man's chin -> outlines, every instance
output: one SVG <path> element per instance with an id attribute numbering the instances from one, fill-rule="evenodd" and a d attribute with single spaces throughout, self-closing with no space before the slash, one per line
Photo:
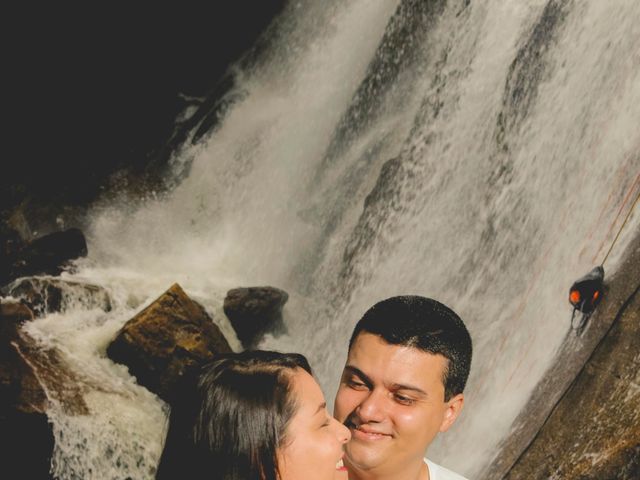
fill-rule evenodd
<path id="1" fill-rule="evenodd" d="M 361 442 L 352 438 L 346 447 L 344 460 L 346 465 L 350 466 L 359 470 L 366 471 L 375 468 L 384 462 L 385 456 L 384 448 L 379 448 L 383 446 L 379 444 L 372 445 L 368 442 Z"/>

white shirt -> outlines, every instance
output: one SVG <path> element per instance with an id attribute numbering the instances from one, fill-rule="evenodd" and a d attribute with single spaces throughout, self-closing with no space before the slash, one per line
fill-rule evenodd
<path id="1" fill-rule="evenodd" d="M 467 480 L 466 478 L 451 471 L 441 466 L 436 464 L 425 458 L 424 460 L 428 467 L 429 471 L 429 476 L 430 480 Z"/>

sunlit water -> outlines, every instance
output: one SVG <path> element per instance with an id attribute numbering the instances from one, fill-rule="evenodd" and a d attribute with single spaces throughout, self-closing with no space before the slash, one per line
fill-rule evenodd
<path id="1" fill-rule="evenodd" d="M 472 333 L 475 351 L 464 414 L 451 431 L 440 437 L 427 453 L 431 458 L 471 477 L 494 458 L 496 447 L 549 364 L 569 328 L 568 286 L 603 259 L 635 192 L 640 165 L 640 8 L 638 1 L 418 2 L 362 0 L 349 2 L 292 2 L 271 33 L 274 41 L 258 62 L 236 72 L 238 99 L 216 130 L 195 146 L 183 148 L 173 161 L 175 171 L 189 174 L 170 194 L 130 204 L 124 201 L 100 205 L 91 214 L 88 255 L 72 278 L 98 284 L 110 291 L 114 309 L 108 313 L 79 306 L 31 323 L 28 331 L 44 344 L 57 346 L 73 368 L 101 387 L 85 395 L 91 417 L 71 417 L 55 406 L 50 415 L 56 437 L 53 471 L 62 478 L 152 478 L 161 447 L 165 415 L 162 402 L 134 382 L 125 369 L 105 358 L 105 350 L 121 325 L 175 282 L 206 308 L 237 350 L 240 346 L 221 310 L 226 290 L 239 286 L 271 285 L 286 289 L 292 295 L 285 308 L 286 335 L 265 338 L 262 347 L 307 353 L 329 401 L 333 400 L 351 329 L 362 313 L 376 301 L 397 294 L 422 294 L 445 302 L 461 315 Z M 640 222 L 636 211 L 604 267 L 611 274 Z"/>

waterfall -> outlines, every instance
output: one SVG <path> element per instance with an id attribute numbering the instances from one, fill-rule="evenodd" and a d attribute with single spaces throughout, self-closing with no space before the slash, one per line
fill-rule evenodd
<path id="1" fill-rule="evenodd" d="M 274 25 L 266 51 L 250 66 L 236 66 L 233 100 L 219 126 L 194 145 L 184 145 L 171 161 L 179 184 L 168 194 L 151 195 L 133 205 L 125 200 L 98 205 L 90 214 L 89 257 L 79 263 L 75 278 L 104 286 L 114 299 L 112 312 L 72 308 L 30 323 L 28 332 L 40 342 L 58 347 L 70 365 L 89 380 L 85 399 L 92 417 L 71 417 L 53 404 L 50 415 L 56 438 L 53 470 L 62 478 L 151 478 L 161 449 L 165 412 L 161 401 L 134 382 L 124 367 L 105 359 L 105 349 L 122 324 L 176 281 L 212 314 L 236 350 L 239 346 L 221 308 L 226 290 L 233 287 L 267 284 L 286 289 L 292 297 L 284 309 L 288 334 L 264 339 L 261 347 L 306 353 L 330 404 L 335 394 L 350 332 L 362 313 L 376 301 L 399 293 L 430 296 L 451 306 L 465 320 L 474 341 L 474 356 L 463 415 L 450 431 L 440 436 L 428 452 L 430 458 L 472 478 L 487 465 L 568 332 L 571 312 L 566 296 L 572 281 L 600 263 L 619 226 L 614 220 L 640 168 L 640 4 L 634 0 L 616 2 L 544 0 L 522 2 L 451 0 L 368 0 L 312 2 L 293 1 Z M 606 265 L 607 272 L 614 271 L 624 247 L 638 230 L 640 215 L 633 214 Z"/>

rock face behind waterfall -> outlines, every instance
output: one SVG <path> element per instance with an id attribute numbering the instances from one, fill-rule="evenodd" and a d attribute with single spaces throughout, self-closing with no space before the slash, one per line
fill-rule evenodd
<path id="1" fill-rule="evenodd" d="M 288 295 L 285 291 L 272 287 L 250 287 L 248 288 L 237 288 L 229 291 L 224 301 L 224 311 L 235 330 L 239 339 L 245 348 L 252 348 L 266 331 L 282 329 L 282 308 L 288 299 Z"/>
<path id="2" fill-rule="evenodd" d="M 211 359 L 214 354 L 232 352 L 228 342 L 202 306 L 190 299 L 178 284 L 175 284 L 150 305 L 125 324 L 107 350 L 109 358 L 128 367 L 131 374 L 136 377 L 138 382 L 165 400 L 170 400 L 177 381 L 189 370 Z"/>
<path id="3" fill-rule="evenodd" d="M 507 471 L 500 471 L 502 464 L 514 457 L 508 446 L 518 444 L 518 434 L 527 428 L 519 428 L 512 437 L 506 439 L 506 446 L 489 473 L 481 478 L 502 478 L 510 480 L 577 479 L 605 479 L 632 480 L 640 478 L 640 375 L 640 272 L 640 236 L 630 246 L 624 263 L 606 285 L 608 292 L 580 341 L 584 342 L 589 334 L 599 328 L 606 329 L 603 336 L 578 374 L 548 415 L 532 440 Z M 535 416 L 540 404 L 547 404 L 554 399 L 542 385 L 539 394 L 535 394 L 525 412 L 530 418 Z M 560 372 L 570 368 L 565 358 L 557 361 L 557 370 L 552 370 L 546 376 L 559 382 Z M 607 321 L 607 317 L 612 317 L 611 325 L 597 325 Z"/>

